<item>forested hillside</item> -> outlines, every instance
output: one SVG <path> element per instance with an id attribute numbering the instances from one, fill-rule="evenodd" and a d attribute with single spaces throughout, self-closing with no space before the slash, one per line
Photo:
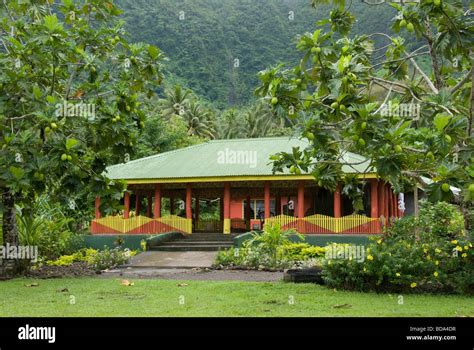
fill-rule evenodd
<path id="1" fill-rule="evenodd" d="M 312 9 L 309 0 L 121 0 L 117 3 L 124 9 L 123 18 L 126 22 L 127 30 L 131 33 L 133 41 L 142 41 L 154 44 L 161 48 L 170 60 L 166 64 L 168 80 L 179 83 L 191 89 L 198 95 L 212 102 L 216 107 L 223 108 L 229 105 L 247 105 L 257 84 L 257 72 L 279 62 L 285 62 L 291 65 L 295 63 L 299 56 L 295 49 L 296 35 L 309 31 L 313 31 L 317 20 L 328 18 L 329 8 Z M 358 20 L 354 27 L 354 33 L 386 32 L 391 19 L 397 12 L 387 4 L 374 6 L 358 2 L 353 4 L 351 10 Z"/>

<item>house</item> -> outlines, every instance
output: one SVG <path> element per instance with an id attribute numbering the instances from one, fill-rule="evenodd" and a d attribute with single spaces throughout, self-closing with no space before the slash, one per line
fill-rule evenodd
<path id="1" fill-rule="evenodd" d="M 108 167 L 107 174 L 112 179 L 126 180 L 127 188 L 123 200 L 123 214 L 102 217 L 100 210 L 100 198 L 96 198 L 96 216 L 91 225 L 92 234 L 123 233 L 132 234 L 136 233 L 145 234 L 176 231 L 188 234 L 195 232 L 220 232 L 226 234 L 257 229 L 268 223 L 280 222 L 283 228 L 294 228 L 305 234 L 339 233 L 354 234 L 377 234 L 393 218 L 399 217 L 403 214 L 399 208 L 398 200 L 390 185 L 380 180 L 366 158 L 352 153 L 345 154 L 342 170 L 346 173 L 355 173 L 366 183 L 364 194 L 364 211 L 355 215 L 351 200 L 341 193 L 341 185 L 333 193 L 318 186 L 312 175 L 307 173 L 291 174 L 288 169 L 282 173 L 273 173 L 270 156 L 282 151 L 291 152 L 294 147 L 304 148 L 308 146 L 307 141 L 288 137 L 223 140 L 216 140 Z"/>

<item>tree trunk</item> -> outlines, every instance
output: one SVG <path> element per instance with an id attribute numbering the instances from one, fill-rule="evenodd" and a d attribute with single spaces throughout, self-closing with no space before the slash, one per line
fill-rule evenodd
<path id="1" fill-rule="evenodd" d="M 3 239 L 3 245 L 18 246 L 19 244 L 18 231 L 16 223 L 16 216 L 15 201 L 14 196 L 8 189 L 4 189 L 2 198 L 3 210 L 3 219 L 2 223 Z M 3 259 L 2 262 L 2 266 L 0 266 L 0 273 L 6 276 L 10 276 L 16 274 L 19 269 L 18 259 Z"/>

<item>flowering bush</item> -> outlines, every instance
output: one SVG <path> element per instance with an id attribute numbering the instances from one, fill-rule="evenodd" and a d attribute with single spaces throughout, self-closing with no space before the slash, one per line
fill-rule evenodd
<path id="1" fill-rule="evenodd" d="M 46 261 L 46 265 L 51 266 L 68 266 L 72 265 L 75 261 L 74 256 L 72 255 L 62 255 L 64 256 L 60 256 L 58 259 L 54 260 L 50 260 Z"/>
<path id="2" fill-rule="evenodd" d="M 127 263 L 131 257 L 137 253 L 135 251 L 131 251 L 127 248 L 123 250 L 117 247 L 113 249 L 105 248 L 104 250 L 100 251 L 93 257 L 91 265 L 97 271 L 109 269 L 123 264 Z"/>
<path id="3" fill-rule="evenodd" d="M 286 260 L 297 261 L 304 261 L 309 259 L 318 258 L 324 257 L 325 253 L 325 247 L 313 246 L 307 243 L 290 243 L 281 247 L 280 253 Z"/>
<path id="4" fill-rule="evenodd" d="M 117 266 L 125 263 L 137 253 L 128 249 L 122 250 L 118 248 L 111 249 L 107 248 L 101 251 L 90 248 L 85 248 L 71 255 L 64 255 L 55 260 L 49 260 L 45 262 L 46 265 L 51 266 L 69 266 L 76 262 L 83 262 L 97 270 L 103 270 Z"/>
<path id="5" fill-rule="evenodd" d="M 361 262 L 347 259 L 332 259 L 325 261 L 323 275 L 325 281 L 328 286 L 349 289 L 387 291 L 415 291 L 474 293 L 474 252 L 473 245 L 464 234 L 463 228 L 459 223 L 462 219 L 454 206 L 445 203 L 432 205 L 428 204 L 420 210 L 419 218 L 408 217 L 401 219 L 394 223 L 381 238 L 375 238 L 365 249 L 365 260 Z M 443 225 L 447 228 L 444 232 L 440 229 Z"/>
<path id="6" fill-rule="evenodd" d="M 269 250 L 265 248 L 262 244 L 253 244 L 249 241 L 244 243 L 243 248 L 232 248 L 219 252 L 216 261 L 216 265 L 250 268 L 267 268 L 280 269 L 296 267 L 309 267 L 320 264 L 321 259 L 325 253 L 325 249 L 322 247 L 312 246 L 306 243 L 291 243 L 287 241 L 278 245 L 275 250 L 275 255 L 269 253 Z"/>
<path id="7" fill-rule="evenodd" d="M 80 250 L 73 254 L 69 255 L 61 255 L 58 259 L 52 260 L 48 260 L 44 263 L 49 266 L 69 266 L 76 262 L 85 262 L 91 264 L 94 257 L 98 252 L 97 250 L 90 248 L 86 248 Z"/>

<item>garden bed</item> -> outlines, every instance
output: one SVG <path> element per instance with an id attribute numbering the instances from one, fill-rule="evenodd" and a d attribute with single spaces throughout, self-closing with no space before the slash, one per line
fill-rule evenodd
<path id="1" fill-rule="evenodd" d="M 44 279 L 45 278 L 53 278 L 74 277 L 78 277 L 91 276 L 101 272 L 94 270 L 90 265 L 85 262 L 75 262 L 68 266 L 53 266 L 43 265 L 43 266 L 31 269 L 25 274 L 28 277 Z"/>

